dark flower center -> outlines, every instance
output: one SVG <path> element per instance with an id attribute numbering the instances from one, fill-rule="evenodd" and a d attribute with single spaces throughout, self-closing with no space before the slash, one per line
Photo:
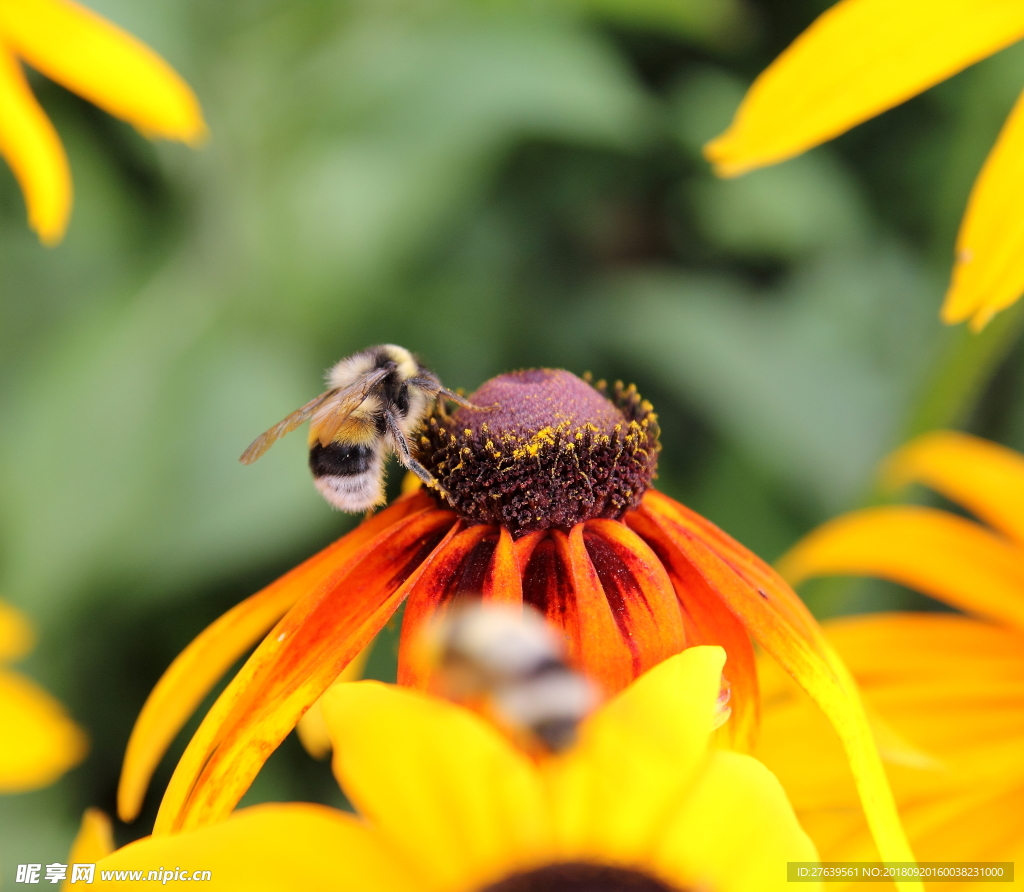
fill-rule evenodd
<path id="1" fill-rule="evenodd" d="M 482 409 L 460 408 L 450 417 L 439 407 L 428 419 L 416 456 L 446 489 L 456 510 L 469 522 L 503 525 L 515 536 L 547 528 L 569 529 L 581 521 L 597 518 L 618 518 L 638 503 L 655 475 L 659 447 L 657 419 L 649 403 L 642 401 L 635 388 L 616 383 L 609 395 L 603 381 L 594 386 L 564 370 L 538 369 L 501 375 L 483 384 L 469 399 Z"/>
<path id="2" fill-rule="evenodd" d="M 644 873 L 632 869 L 579 862 L 570 862 L 559 864 L 551 864 L 535 870 L 514 874 L 488 886 L 480 892 L 682 892 Z"/>

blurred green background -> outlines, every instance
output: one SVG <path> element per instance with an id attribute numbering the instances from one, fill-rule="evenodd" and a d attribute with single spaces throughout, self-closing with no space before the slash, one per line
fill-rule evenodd
<path id="1" fill-rule="evenodd" d="M 254 436 L 319 391 L 321 371 L 345 354 L 387 340 L 413 348 L 451 386 L 471 390 L 493 373 L 544 364 L 635 382 L 661 413 L 664 449 L 659 484 L 771 560 L 815 524 L 872 498 L 876 462 L 912 432 L 951 423 L 1024 448 L 1024 353 L 1013 346 L 1022 313 L 1010 310 L 977 339 L 937 322 L 955 233 L 970 184 L 1024 80 L 1024 48 L 1012 48 L 823 148 L 781 166 L 730 182 L 713 178 L 699 147 L 727 124 L 746 85 L 827 3 L 814 0 L 262 0 L 95 0 L 90 5 L 150 43 L 185 75 L 201 98 L 213 138 L 200 152 L 149 141 L 42 78 L 33 84 L 67 145 L 75 177 L 76 207 L 66 242 L 44 250 L 26 228 L 21 196 L 6 166 L 0 175 L 0 595 L 27 611 L 39 627 L 41 643 L 23 668 L 61 698 L 93 739 L 90 758 L 50 790 L 0 798 L 0 864 L 61 861 L 86 805 L 112 811 L 117 774 L 131 724 L 150 688 L 179 649 L 220 613 L 350 527 L 352 520 L 331 512 L 309 483 L 302 435 L 286 439 L 253 468 L 236 459 Z M 246 799 L 340 800 L 327 766 L 309 759 L 290 737 Z M 926 603 L 890 585 L 827 583 L 804 592 L 819 615 Z M 370 671 L 385 679 L 394 668 L 394 635 L 379 642 Z M 122 843 L 149 830 L 159 796 L 151 792 L 143 819 L 116 832 Z M 181 741 L 155 778 L 158 795 L 181 748 Z"/>

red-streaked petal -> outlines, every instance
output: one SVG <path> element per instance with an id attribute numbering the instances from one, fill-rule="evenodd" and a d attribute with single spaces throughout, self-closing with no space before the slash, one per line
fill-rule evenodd
<path id="1" fill-rule="evenodd" d="M 432 660 L 428 648 L 424 649 L 422 636 L 427 626 L 441 617 L 455 596 L 460 595 L 479 597 L 499 540 L 497 528 L 486 525 L 477 525 L 461 531 L 433 554 L 428 565 L 410 591 L 402 622 L 397 678 L 399 684 L 425 689 L 431 688 Z"/>
<path id="2" fill-rule="evenodd" d="M 524 576 L 524 600 L 541 610 L 548 620 L 565 630 L 569 661 L 610 694 L 618 692 L 634 679 L 634 654 L 626 642 L 611 610 L 596 569 L 587 550 L 583 535 L 584 524 L 577 524 L 567 536 L 558 530 L 550 532 L 550 544 L 543 540 L 532 555 Z"/>
<path id="3" fill-rule="evenodd" d="M 587 552 L 596 571 L 606 600 L 623 638 L 632 653 L 633 676 L 637 677 L 665 659 L 682 651 L 686 645 L 682 617 L 675 591 L 663 565 L 646 543 L 622 522 L 613 520 L 592 520 L 583 524 L 583 539 Z"/>
<path id="4" fill-rule="evenodd" d="M 896 506 L 859 510 L 832 520 L 812 532 L 779 560 L 779 570 L 795 584 L 816 575 L 869 575 L 889 579 L 925 593 L 964 610 L 1024 631 L 1024 550 L 975 523 L 941 510 L 912 506 Z"/>
<path id="5" fill-rule="evenodd" d="M 230 812 L 269 756 L 302 715 L 390 617 L 429 561 L 429 554 L 442 544 L 457 522 L 452 511 L 428 510 L 408 516 L 373 538 L 352 558 L 305 595 L 267 636 L 218 699 L 195 734 L 176 769 L 164 797 L 153 833 L 165 834 L 222 820 Z"/>
<path id="6" fill-rule="evenodd" d="M 653 490 L 649 490 L 643 501 L 644 508 L 659 508 L 661 514 L 705 543 L 735 571 L 737 575 L 758 592 L 762 599 L 771 604 L 775 613 L 809 640 L 820 636 L 820 627 L 801 599 L 774 569 L 707 519 L 681 504 Z"/>
<path id="7" fill-rule="evenodd" d="M 677 594 L 682 615 L 687 646 L 702 645 L 720 645 L 726 650 L 727 658 L 723 673 L 731 689 L 730 706 L 732 713 L 722 732 L 734 747 L 749 751 L 755 743 L 759 721 L 760 701 L 755 655 L 750 637 L 743 625 L 709 586 L 704 578 L 682 555 L 660 528 L 644 513 L 630 512 L 625 520 L 650 546 L 667 571 Z"/>
<path id="8" fill-rule="evenodd" d="M 751 636 L 791 674 L 825 713 L 842 740 L 856 780 L 864 811 L 883 860 L 908 861 L 914 860 L 854 681 L 837 655 L 832 651 L 816 622 L 796 596 L 773 570 L 710 523 L 667 497 L 649 490 L 637 512 L 651 519 L 746 627 Z M 901 890 L 922 889 L 920 882 L 900 882 Z"/>
<path id="9" fill-rule="evenodd" d="M 118 793 L 118 814 L 122 821 L 131 821 L 137 816 L 152 774 L 170 743 L 199 704 L 225 672 L 305 594 L 311 591 L 348 561 L 370 540 L 411 513 L 426 510 L 430 503 L 420 498 L 399 501 L 227 612 L 198 635 L 172 663 L 151 692 L 137 719 L 126 749 Z"/>
<path id="10" fill-rule="evenodd" d="M 884 463 L 882 481 L 887 488 L 896 489 L 913 482 L 924 484 L 964 507 L 1008 537 L 1024 546 L 1024 456 L 1002 445 L 956 431 L 945 430 L 928 433 L 913 440 L 898 450 Z"/>

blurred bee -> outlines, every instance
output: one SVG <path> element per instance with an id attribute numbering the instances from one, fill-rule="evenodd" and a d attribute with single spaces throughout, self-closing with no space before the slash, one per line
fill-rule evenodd
<path id="1" fill-rule="evenodd" d="M 447 496 L 435 478 L 412 456 L 408 438 L 422 422 L 433 400 L 441 395 L 461 405 L 473 407 L 460 396 L 442 386 L 435 374 L 421 365 L 409 351 L 397 345 L 387 344 L 369 348 L 340 361 L 327 372 L 328 389 L 257 438 L 239 458 L 246 466 L 259 459 L 277 440 L 309 419 L 309 463 L 317 488 L 332 507 L 348 512 L 362 512 L 385 502 L 383 485 L 385 456 L 391 452 L 426 485 Z"/>
<path id="2" fill-rule="evenodd" d="M 591 681 L 566 665 L 563 644 L 556 633 L 533 608 L 479 604 L 457 607 L 426 631 L 426 652 L 434 670 L 433 687 L 447 698 L 475 709 L 499 725 L 525 749 L 559 752 L 574 744 L 578 724 L 599 704 L 600 696 Z"/>

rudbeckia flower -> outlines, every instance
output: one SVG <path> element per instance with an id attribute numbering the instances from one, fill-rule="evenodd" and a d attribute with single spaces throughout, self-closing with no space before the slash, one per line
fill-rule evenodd
<path id="1" fill-rule="evenodd" d="M 170 138 L 196 144 L 206 133 L 198 102 L 189 87 L 164 60 L 135 38 L 89 10 L 69 0 L 0 0 L 0 152 L 9 164 L 24 193 L 29 223 L 44 243 L 53 244 L 62 239 L 72 206 L 72 183 L 68 160 L 56 131 L 32 93 L 22 68 L 22 62 L 112 114 L 132 124 L 146 136 Z"/>
<path id="2" fill-rule="evenodd" d="M 842 0 L 817 18 L 753 83 L 729 128 L 704 150 L 720 175 L 733 176 L 793 157 L 902 102 L 1024 37 L 1024 6 L 1012 0 Z M 970 319 L 971 328 L 979 331 L 995 314 L 1014 303 L 1024 291 L 1024 122 L 1024 102 L 1018 100 L 974 184 L 958 236 L 952 277 L 942 310 L 942 319 L 951 324 Z"/>
<path id="3" fill-rule="evenodd" d="M 879 738 L 904 823 L 917 855 L 925 860 L 1010 861 L 1024 859 L 1024 605 L 1024 457 L 998 445 L 959 433 L 940 432 L 922 436 L 892 456 L 885 473 L 890 485 L 923 482 L 969 510 L 987 525 L 932 508 L 895 506 L 868 509 L 843 516 L 814 531 L 778 563 L 781 571 L 793 584 L 813 576 L 835 574 L 871 575 L 900 582 L 978 617 L 943 614 L 880 614 L 826 623 L 827 634 L 859 682 L 869 706 L 881 720 Z M 874 860 L 873 847 L 857 808 L 852 782 L 835 739 L 799 692 L 766 663 L 762 668 L 765 709 L 764 734 L 757 753 L 779 776 L 826 860 Z"/>
<path id="4" fill-rule="evenodd" d="M 96 882 L 102 884 L 105 871 L 146 870 L 160 864 L 209 869 L 217 888 L 247 890 L 387 890 L 393 892 L 596 892 L 628 889 L 634 892 L 760 892 L 786 889 L 786 861 L 816 861 L 816 850 L 798 824 L 777 780 L 752 757 L 711 746 L 725 652 L 720 647 L 694 647 L 650 670 L 582 723 L 577 743 L 563 754 L 534 761 L 475 713 L 416 691 L 368 681 L 334 686 L 323 699 L 323 712 L 336 747 L 333 764 L 337 780 L 361 817 L 310 804 L 268 804 L 240 810 L 223 822 L 131 844 L 97 863 Z"/>
<path id="5" fill-rule="evenodd" d="M 62 706 L 49 694 L 24 676 L 4 668 L 0 668 L 0 793 L 18 793 L 47 786 L 83 759 L 87 748 L 85 735 L 68 717 Z M 13 607 L 0 600 L 0 667 L 25 655 L 31 649 L 33 638 L 28 621 Z"/>
<path id="6" fill-rule="evenodd" d="M 844 740 L 878 844 L 891 860 L 911 860 L 854 684 L 801 601 L 770 567 L 702 517 L 650 487 L 659 450 L 655 414 L 634 388 L 594 386 L 562 370 L 533 370 L 496 377 L 469 397 L 473 404 L 498 409 L 461 408 L 449 417 L 440 406 L 427 420 L 415 456 L 445 489 L 447 501 L 427 489 L 408 494 L 216 621 L 175 660 L 146 702 L 127 747 L 119 794 L 119 815 L 128 820 L 137 814 L 151 774 L 170 741 L 220 676 L 261 637 L 262 641 L 209 711 L 174 771 L 160 808 L 154 834 L 177 833 L 226 818 L 269 755 L 402 603 L 406 602 L 398 667 L 399 684 L 429 688 L 432 674 L 413 646 L 427 622 L 465 595 L 481 596 L 485 602 L 531 605 L 564 635 L 569 661 L 611 695 L 663 660 L 694 645 L 719 644 L 726 650 L 733 719 L 727 726 L 734 746 L 749 747 L 756 728 L 759 704 L 752 637 L 796 677 L 834 724 Z"/>

